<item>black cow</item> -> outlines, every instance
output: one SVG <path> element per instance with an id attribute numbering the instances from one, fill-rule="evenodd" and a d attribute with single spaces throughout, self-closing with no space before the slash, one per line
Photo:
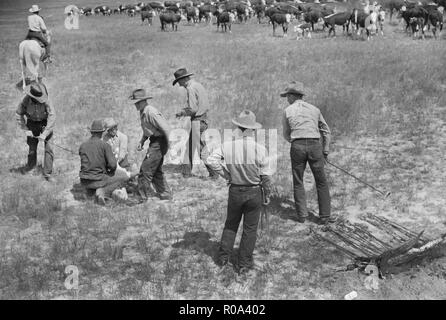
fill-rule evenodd
<path id="1" fill-rule="evenodd" d="M 166 11 L 168 12 L 162 13 L 159 16 L 159 17 L 161 25 L 161 29 L 162 31 L 166 31 L 166 24 L 171 24 L 172 26 L 172 31 L 177 31 L 178 23 L 179 23 L 181 19 L 181 15 L 179 14 L 174 13 L 170 11 Z"/>
<path id="2" fill-rule="evenodd" d="M 192 20 L 193 23 L 198 23 L 199 21 L 199 12 L 198 8 L 191 6 L 187 6 L 185 10 L 186 10 L 186 17 L 189 24 Z"/>
<path id="3" fill-rule="evenodd" d="M 219 13 L 218 10 L 216 14 L 217 16 L 217 33 L 221 24 L 221 30 L 223 33 L 223 26 L 224 28 L 224 32 L 226 32 L 228 28 L 230 33 L 231 33 L 231 25 L 233 21 L 234 17 L 234 14 L 226 11 Z"/>
<path id="4" fill-rule="evenodd" d="M 333 31 L 333 35 L 335 36 L 335 26 L 338 25 L 342 25 L 343 27 L 343 34 L 346 30 L 348 34 L 349 26 L 349 24 L 351 16 L 351 12 L 345 11 L 347 12 L 341 12 L 329 15 L 330 16 L 323 17 L 324 23 L 327 28 L 329 28 L 329 32 L 328 35 L 329 37 L 332 31 Z"/>
<path id="5" fill-rule="evenodd" d="M 83 15 L 88 16 L 92 15 L 93 13 L 93 9 L 89 7 L 83 7 L 85 8 L 81 8 L 81 10 L 80 10 Z"/>
<path id="6" fill-rule="evenodd" d="M 150 2 L 147 4 L 151 6 L 150 7 L 158 11 L 158 12 L 164 9 L 166 7 L 163 4 L 163 3 L 156 1 L 152 1 L 154 2 Z"/>
<path id="7" fill-rule="evenodd" d="M 322 19 L 324 15 L 323 15 L 321 11 L 317 10 L 311 10 L 305 13 L 304 14 L 304 21 L 311 24 L 311 28 L 314 33 L 314 24 L 318 23 L 320 19 Z"/>
<path id="8" fill-rule="evenodd" d="M 235 11 L 236 9 L 238 19 L 240 23 L 244 22 L 246 23 L 248 19 L 249 15 L 249 10 L 247 5 L 241 3 L 237 3 L 236 6 Z"/>
<path id="9" fill-rule="evenodd" d="M 424 38 L 424 30 L 425 22 L 423 17 L 411 17 L 409 20 L 409 24 L 411 28 L 413 39 L 418 38 L 418 34 L 421 30 L 421 36 L 423 40 Z"/>
<path id="10" fill-rule="evenodd" d="M 147 19 L 149 27 L 150 26 L 152 25 L 152 20 L 155 14 L 155 11 L 151 8 L 146 6 L 145 8 L 144 6 L 144 10 L 141 11 L 141 16 L 142 24 L 145 22 L 143 21 Z"/>
<path id="11" fill-rule="evenodd" d="M 179 9 L 176 5 L 171 6 L 173 5 L 169 6 L 166 6 L 165 10 L 168 11 L 175 12 L 173 13 L 178 13 L 180 11 L 180 7 Z"/>
<path id="12" fill-rule="evenodd" d="M 352 29 L 356 29 L 357 30 L 357 34 L 360 35 L 361 34 L 363 29 L 367 30 L 366 31 L 367 39 L 368 41 L 370 37 L 370 31 L 366 26 L 366 20 L 367 18 L 370 14 L 365 13 L 363 10 L 358 10 L 356 7 L 351 15 L 350 21 L 352 25 Z"/>
<path id="13" fill-rule="evenodd" d="M 439 10 L 435 9 L 431 8 L 433 9 L 428 10 L 428 18 L 427 25 L 430 29 L 430 25 L 432 25 L 432 32 L 434 36 L 435 39 L 437 39 L 437 35 L 436 33 L 437 29 L 441 32 L 443 28 L 443 19 L 444 19 L 443 15 Z"/>
<path id="14" fill-rule="evenodd" d="M 261 23 L 261 19 L 265 16 L 266 5 L 260 4 L 256 4 L 253 8 L 254 11 L 257 17 L 259 24 Z"/>
<path id="15" fill-rule="evenodd" d="M 283 36 L 286 37 L 287 35 L 288 28 L 289 24 L 291 21 L 291 14 L 287 13 L 274 13 L 276 14 L 272 15 L 271 20 L 273 27 L 273 36 L 275 36 L 275 32 L 277 25 L 281 25 L 283 30 Z"/>
<path id="16" fill-rule="evenodd" d="M 175 6 L 177 5 L 177 1 L 164 1 L 164 5 L 166 8 L 171 6 Z"/>
<path id="17" fill-rule="evenodd" d="M 405 11 L 401 11 L 401 16 L 404 20 L 406 23 L 406 29 L 405 27 L 406 33 L 408 30 L 411 22 L 410 21 L 411 18 L 423 18 L 423 23 L 427 23 L 428 19 L 428 11 L 425 9 L 419 6 L 413 8 L 404 10 Z"/>

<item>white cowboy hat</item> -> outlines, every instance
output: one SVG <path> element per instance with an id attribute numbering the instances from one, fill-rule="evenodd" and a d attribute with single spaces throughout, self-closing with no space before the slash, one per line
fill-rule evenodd
<path id="1" fill-rule="evenodd" d="M 29 10 L 29 12 L 33 13 L 38 12 L 42 9 L 37 5 L 32 5 L 32 6 Z"/>
<path id="2" fill-rule="evenodd" d="M 232 118 L 232 123 L 237 126 L 240 127 L 248 129 L 259 129 L 263 126 L 260 123 L 256 122 L 256 117 L 255 115 L 252 111 L 248 110 L 243 110 L 237 118 L 233 119 Z"/>

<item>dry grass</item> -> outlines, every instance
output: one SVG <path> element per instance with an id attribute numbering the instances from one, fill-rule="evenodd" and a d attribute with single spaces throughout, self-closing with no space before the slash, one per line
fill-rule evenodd
<path id="1" fill-rule="evenodd" d="M 311 90 L 307 99 L 319 106 L 332 129 L 335 143 L 361 147 L 382 147 L 389 153 L 333 148 L 333 161 L 382 188 L 391 190 L 394 196 L 386 202 L 334 169 L 328 168 L 334 211 L 353 219 L 361 212 L 384 214 L 415 229 L 425 228 L 432 237 L 442 232 L 444 217 L 444 174 L 441 163 L 444 147 L 446 98 L 444 94 L 446 75 L 443 65 L 446 57 L 444 40 L 413 41 L 401 32 L 401 26 L 387 26 L 386 38 L 378 37 L 369 42 L 353 40 L 342 36 L 329 40 L 320 32 L 311 40 L 296 41 L 291 38 L 272 37 L 272 27 L 265 24 L 234 25 L 232 34 L 215 33 L 216 26 L 180 26 L 178 32 L 160 32 L 157 18 L 153 27 L 141 26 L 139 18 L 123 16 L 81 18 L 81 30 L 69 32 L 62 27 L 61 4 L 48 0 L 38 5 L 51 8 L 44 13 L 54 34 L 54 63 L 50 68 L 47 80 L 51 102 L 58 112 L 54 141 L 75 151 L 87 135 L 86 128 L 95 117 L 112 116 L 119 120 L 121 129 L 130 136 L 131 159 L 139 164 L 143 155 L 134 152 L 140 133 L 138 114 L 126 98 L 132 89 L 145 86 L 154 96 L 153 103 L 171 120 L 184 101 L 184 92 L 170 85 L 176 68 L 186 66 L 207 87 L 212 101 L 211 126 L 221 129 L 231 127 L 230 119 L 244 108 L 253 110 L 266 128 L 277 128 L 280 136 L 280 106 L 286 106 L 278 94 L 289 80 L 302 80 Z M 352 290 L 358 291 L 360 298 L 383 299 L 445 299 L 446 280 L 443 259 L 422 267 L 416 272 L 381 281 L 379 292 L 371 292 L 363 287 L 364 276 L 355 272 L 335 273 L 333 268 L 347 264 L 347 260 L 331 247 L 312 241 L 307 226 L 298 226 L 286 218 L 292 207 L 271 207 L 271 237 L 269 254 L 265 237 L 259 237 L 256 253 L 257 271 L 253 277 L 244 280 L 229 270 L 220 271 L 212 262 L 226 215 L 226 189 L 222 180 L 217 184 L 196 178 L 183 181 L 176 173 L 167 173 L 175 195 L 174 203 L 156 202 L 130 208 L 122 205 L 100 208 L 89 202 L 81 203 L 69 199 L 69 190 L 77 180 L 78 158 L 56 148 L 56 184 L 50 187 L 37 177 L 23 177 L 8 171 L 24 162 L 26 151 L 25 139 L 14 122 L 14 110 L 21 97 L 12 87 L 20 75 L 17 62 L 17 44 L 23 36 L 22 20 L 11 20 L 23 14 L 18 9 L 0 17 L 3 32 L 0 47 L 1 82 L 0 143 L 14 146 L 0 155 L 1 197 L 0 234 L 0 298 L 165 299 L 189 298 L 194 299 L 339 299 Z M 281 156 L 275 180 L 279 199 L 292 198 L 288 147 L 281 138 L 278 145 Z M 64 284 L 66 265 L 76 265 L 80 271 L 80 287 L 77 293 L 65 290 Z M 316 208 L 315 191 L 313 187 L 308 193 L 310 208 Z M 27 7 L 24 2 L 15 2 L 14 7 Z M 117 5 L 112 0 L 100 3 Z M 80 1 L 79 6 L 92 3 Z"/>

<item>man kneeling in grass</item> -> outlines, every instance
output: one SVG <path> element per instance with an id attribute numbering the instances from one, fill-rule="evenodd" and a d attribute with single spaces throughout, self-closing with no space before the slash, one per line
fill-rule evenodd
<path id="1" fill-rule="evenodd" d="M 105 130 L 104 124 L 102 120 L 94 120 L 90 128 L 91 138 L 80 145 L 79 152 L 81 163 L 81 168 L 79 173 L 81 184 L 88 190 L 95 190 L 96 201 L 100 204 L 105 206 L 105 198 L 110 196 L 113 191 L 121 187 L 128 179 L 128 175 L 116 172 L 117 166 L 117 161 L 113 153 L 111 146 L 102 140 L 102 136 Z"/>

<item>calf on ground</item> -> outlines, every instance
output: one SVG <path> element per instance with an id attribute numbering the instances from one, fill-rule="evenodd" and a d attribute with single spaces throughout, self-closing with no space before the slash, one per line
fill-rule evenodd
<path id="1" fill-rule="evenodd" d="M 303 24 L 295 25 L 294 28 L 294 32 L 297 34 L 296 39 L 297 40 L 305 38 L 305 34 L 307 34 L 307 36 L 310 40 L 312 36 L 311 35 L 312 25 L 309 23 L 301 23 Z"/>

